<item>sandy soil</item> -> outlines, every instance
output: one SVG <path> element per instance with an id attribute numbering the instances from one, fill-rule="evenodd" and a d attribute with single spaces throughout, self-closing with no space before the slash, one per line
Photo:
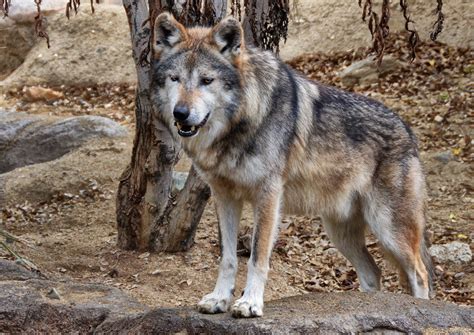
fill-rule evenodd
<path id="1" fill-rule="evenodd" d="M 290 59 L 304 52 L 317 52 L 346 51 L 350 49 L 361 47 L 367 47 L 371 45 L 371 39 L 367 24 L 361 20 L 362 12 L 358 5 L 358 1 L 306 0 L 293 1 L 297 5 L 293 7 L 292 20 L 289 26 L 288 39 L 281 49 L 281 55 L 283 59 Z M 445 18 L 444 31 L 439 35 L 438 41 L 459 47 L 474 47 L 474 32 L 472 22 L 474 22 L 474 6 L 471 0 L 452 0 L 444 2 L 444 10 Z M 434 11 L 437 1 L 427 0 L 408 1 L 410 17 L 414 22 L 421 39 L 428 40 L 435 18 Z M 392 32 L 397 32 L 404 29 L 404 20 L 397 1 L 392 1 L 390 27 Z M 375 11 L 379 14 L 381 1 L 373 1 Z"/>

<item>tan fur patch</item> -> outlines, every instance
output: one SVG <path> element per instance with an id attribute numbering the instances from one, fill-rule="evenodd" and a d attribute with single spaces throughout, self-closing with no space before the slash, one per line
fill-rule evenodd
<path id="1" fill-rule="evenodd" d="M 277 222 L 279 202 L 278 194 L 274 193 L 267 193 L 265 197 L 269 197 L 263 201 L 261 205 L 257 205 L 258 221 L 256 229 L 258 230 L 258 236 L 256 235 L 257 240 L 256 251 L 258 253 L 257 264 L 258 267 L 268 267 L 268 262 L 273 244 L 273 236 Z"/>

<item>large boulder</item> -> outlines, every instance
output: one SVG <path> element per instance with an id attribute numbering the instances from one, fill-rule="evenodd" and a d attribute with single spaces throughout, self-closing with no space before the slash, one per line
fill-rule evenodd
<path id="1" fill-rule="evenodd" d="M 91 333 L 107 318 L 121 317 L 148 310 L 147 308 L 117 289 L 97 284 L 82 284 L 65 281 L 57 281 L 41 279 L 38 275 L 30 273 L 11 262 L 0 259 L 0 333 L 14 334 L 19 333 L 33 334 L 42 333 Z M 53 290 L 58 293 L 54 297 L 49 293 Z"/>
<path id="2" fill-rule="evenodd" d="M 115 190 L 119 179 L 126 166 L 130 161 L 132 146 L 132 135 L 126 138 L 117 140 L 103 139 L 92 140 L 80 148 L 69 153 L 57 159 L 50 161 L 22 167 L 0 175 L 0 211 L 3 206 L 13 206 L 27 202 L 31 204 L 37 204 L 50 201 L 59 195 L 64 196 L 80 195 L 86 191 L 106 191 Z"/>
<path id="3" fill-rule="evenodd" d="M 229 313 L 214 315 L 201 315 L 193 308 L 177 308 L 157 309 L 150 311 L 118 290 L 101 285 L 84 284 L 38 279 L 34 274 L 30 277 L 11 263 L 0 260 L 0 332 L 11 333 L 50 333 L 143 334 L 297 334 L 371 333 L 384 334 L 413 333 L 468 333 L 474 328 L 474 314 L 472 308 L 458 306 L 448 302 L 421 300 L 401 294 L 382 293 L 370 294 L 358 292 L 330 293 L 314 293 L 268 302 L 265 308 L 265 314 L 263 318 L 235 320 Z"/>
<path id="4" fill-rule="evenodd" d="M 107 118 L 98 116 L 81 116 L 65 118 L 47 118 L 11 111 L 0 111 L 0 174 L 22 166 L 49 161 L 57 158 L 79 147 L 91 139 L 102 138 L 113 138 L 126 136 L 127 132 L 125 128 L 117 123 Z"/>
<path id="5" fill-rule="evenodd" d="M 73 86 L 78 85 L 83 86 L 107 83 L 134 83 L 136 79 L 135 67 L 132 59 L 131 44 L 127 19 L 123 7 L 110 5 L 95 5 L 95 14 L 91 13 L 90 6 L 83 2 L 77 15 L 72 15 L 69 21 L 63 11 L 48 17 L 48 33 L 50 38 L 51 48 L 48 48 L 44 40 L 40 38 L 29 52 L 24 61 L 11 75 L 1 82 L 0 86 L 9 87 L 17 87 L 28 85 L 46 84 L 50 86 Z M 12 35 L 9 49 L 14 49 L 15 39 Z"/>
<path id="6" fill-rule="evenodd" d="M 402 294 L 384 293 L 370 294 L 359 292 L 346 292 L 342 293 L 312 293 L 269 302 L 265 305 L 264 318 L 235 320 L 228 313 L 219 315 L 201 315 L 193 309 L 157 309 L 143 315 L 127 317 L 121 320 L 107 320 L 96 329 L 96 333 L 114 333 L 119 332 L 136 334 L 149 333 L 175 333 L 182 332 L 190 334 L 307 334 L 362 333 L 371 332 L 379 334 L 434 333 L 454 331 L 459 334 L 468 333 L 474 326 L 474 312 L 472 308 L 460 307 L 449 303 L 416 299 Z"/>

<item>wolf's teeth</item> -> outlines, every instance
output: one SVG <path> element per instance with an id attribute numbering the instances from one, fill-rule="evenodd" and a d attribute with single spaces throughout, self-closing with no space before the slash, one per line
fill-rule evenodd
<path id="1" fill-rule="evenodd" d="M 195 131 L 196 129 L 195 125 L 194 127 L 193 125 L 191 128 L 191 131 Z"/>
<path id="2" fill-rule="evenodd" d="M 177 123 L 175 123 L 177 128 L 179 129 L 177 130 L 181 130 L 181 124 Z"/>

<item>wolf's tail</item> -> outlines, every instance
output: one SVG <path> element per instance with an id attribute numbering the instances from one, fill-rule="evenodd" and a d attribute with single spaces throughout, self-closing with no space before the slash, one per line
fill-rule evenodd
<path id="1" fill-rule="evenodd" d="M 429 286 L 430 296 L 434 295 L 434 285 L 435 275 L 433 263 L 431 255 L 429 252 L 428 248 L 428 244 L 429 242 L 427 237 L 425 233 L 425 235 L 420 246 L 421 257 L 424 264 L 427 272 L 428 272 L 428 282 Z"/>

